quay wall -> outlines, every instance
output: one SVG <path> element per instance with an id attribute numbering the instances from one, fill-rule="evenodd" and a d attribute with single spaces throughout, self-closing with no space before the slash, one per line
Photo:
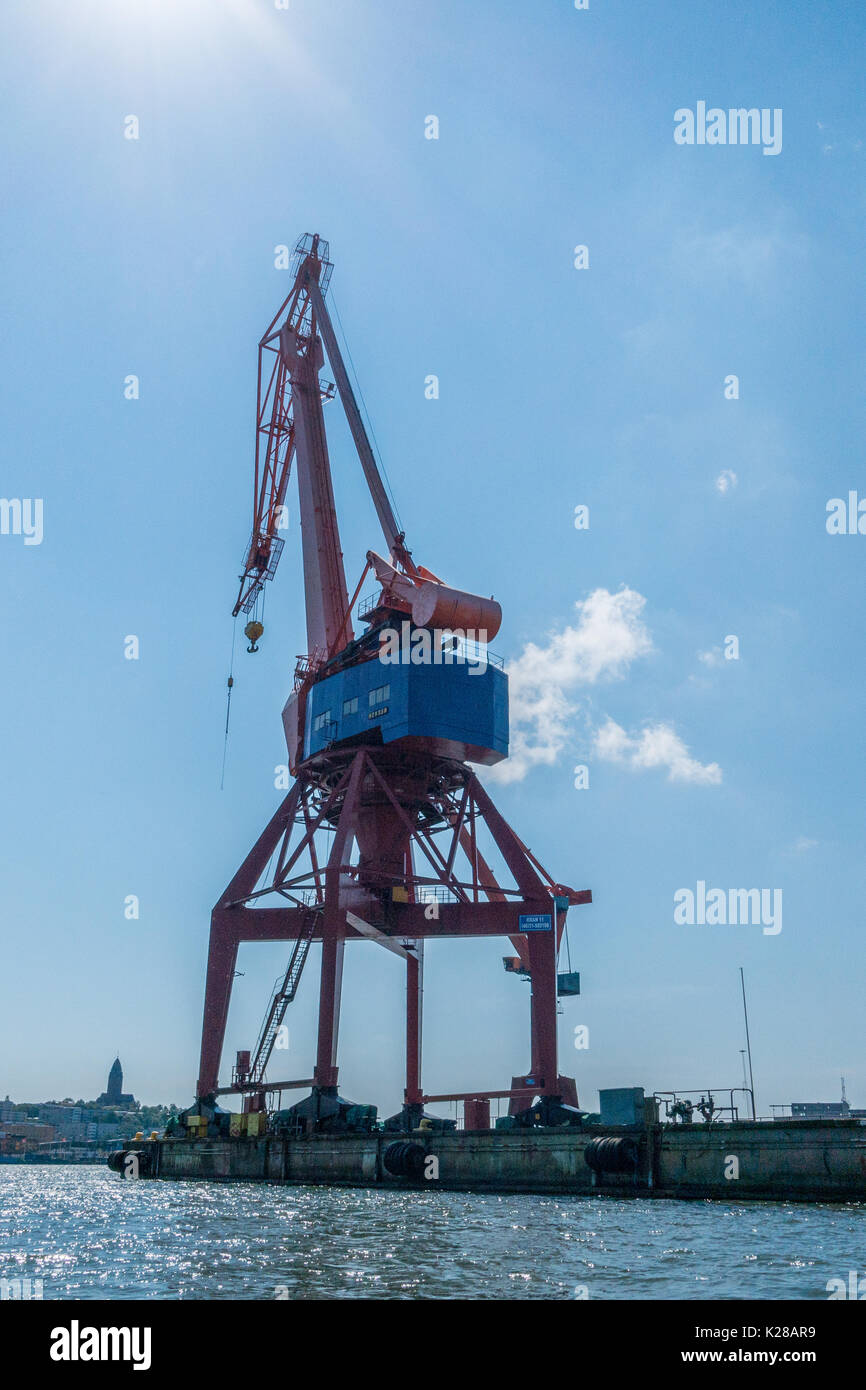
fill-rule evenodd
<path id="1" fill-rule="evenodd" d="M 640 1128 L 530 1129 L 519 1131 L 462 1131 L 438 1134 L 311 1135 L 302 1138 L 168 1139 L 140 1143 L 134 1148 L 150 1157 L 150 1176 L 166 1180 L 268 1181 L 280 1183 L 423 1188 L 429 1183 L 443 1189 L 691 1198 L 805 1200 L 866 1200 L 866 1128 L 857 1121 L 800 1121 L 787 1124 L 768 1122 L 703 1125 L 654 1125 Z M 585 1148 L 594 1138 L 631 1136 L 639 1148 L 636 1172 L 594 1174 L 584 1159 Z M 385 1168 L 384 1155 L 390 1143 L 409 1138 L 438 1163 L 426 1166 L 436 1176 L 416 1180 L 394 1176 Z"/>

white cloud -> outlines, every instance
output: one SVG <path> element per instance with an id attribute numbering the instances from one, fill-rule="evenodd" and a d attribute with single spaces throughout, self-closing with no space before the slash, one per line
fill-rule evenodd
<path id="1" fill-rule="evenodd" d="M 530 643 L 509 667 L 511 744 L 510 757 L 491 771 L 490 777 L 501 782 L 521 781 L 534 766 L 554 764 L 568 739 L 577 707 L 569 697 L 578 687 L 595 685 L 599 680 L 622 678 L 634 660 L 652 651 L 652 640 L 641 618 L 646 598 L 625 586 L 614 594 L 605 589 L 594 590 L 585 601 L 575 603 L 579 622 L 549 636 L 543 644 Z"/>
<path id="2" fill-rule="evenodd" d="M 699 651 L 697 654 L 699 661 L 706 666 L 711 668 L 720 666 L 723 662 L 723 654 L 721 648 L 716 647 L 703 651 Z"/>
<path id="3" fill-rule="evenodd" d="M 737 474 L 733 471 L 729 469 L 724 469 L 717 478 L 715 484 L 716 488 L 720 494 L 724 495 L 730 490 L 736 487 L 738 482 Z"/>
<path id="4" fill-rule="evenodd" d="M 702 764 L 690 756 L 688 748 L 670 725 L 659 723 L 648 725 L 636 736 L 631 736 L 609 717 L 607 722 L 596 731 L 593 749 L 599 758 L 625 766 L 634 771 L 662 768 L 666 767 L 669 781 L 685 782 L 704 785 L 716 785 L 722 781 L 722 773 L 718 763 Z"/>
<path id="5" fill-rule="evenodd" d="M 780 214 L 768 225 L 766 218 L 759 224 L 736 223 L 726 227 L 694 228 L 688 231 L 680 230 L 675 238 L 674 255 L 680 274 L 684 272 L 696 281 L 724 290 L 739 285 L 758 291 L 765 290 L 769 282 L 782 270 L 800 262 L 806 257 L 809 247 L 808 238 L 793 227 L 788 216 Z"/>
<path id="6" fill-rule="evenodd" d="M 575 692 L 603 681 L 623 678 L 635 660 L 653 651 L 651 636 L 642 619 L 646 598 L 625 586 L 615 593 L 599 588 L 574 605 L 579 618 L 576 624 L 550 634 L 542 644 L 531 642 L 509 666 L 511 748 L 509 758 L 488 771 L 491 780 L 507 783 L 521 781 L 535 766 L 554 766 L 572 734 L 572 727 L 580 706 L 572 699 Z M 635 769 L 666 768 L 671 781 L 718 784 L 723 776 L 717 763 L 703 765 L 689 756 L 688 749 L 669 724 L 658 723 L 645 727 L 639 736 L 632 737 L 610 718 L 593 735 L 596 756 Z"/>
<path id="7" fill-rule="evenodd" d="M 804 835 L 800 835 L 793 843 L 788 845 L 782 852 L 783 857 L 790 859 L 811 853 L 814 850 L 819 847 L 820 842 L 816 839 L 808 837 Z"/>

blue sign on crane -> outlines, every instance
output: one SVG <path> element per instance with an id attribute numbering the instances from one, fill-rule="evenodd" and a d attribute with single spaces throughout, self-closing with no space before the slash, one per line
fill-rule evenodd
<path id="1" fill-rule="evenodd" d="M 520 933 L 535 931 L 546 931 L 552 929 L 552 919 L 550 914 L 520 914 L 519 919 L 519 929 Z"/>

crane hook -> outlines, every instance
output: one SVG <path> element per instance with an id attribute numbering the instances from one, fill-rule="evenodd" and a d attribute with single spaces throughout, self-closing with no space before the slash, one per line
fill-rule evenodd
<path id="1" fill-rule="evenodd" d="M 263 624 L 254 620 L 247 623 L 244 629 L 244 634 L 251 642 L 246 651 L 253 653 L 258 651 L 257 641 L 262 635 L 264 630 Z"/>

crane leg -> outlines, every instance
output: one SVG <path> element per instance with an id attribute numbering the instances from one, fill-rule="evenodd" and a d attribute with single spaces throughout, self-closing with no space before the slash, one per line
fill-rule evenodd
<path id="1" fill-rule="evenodd" d="M 556 945 L 555 932 L 552 930 L 528 934 L 527 958 L 531 980 L 531 1055 L 532 1075 L 540 1079 L 539 1091 L 546 1095 L 556 1095 L 558 1074 L 557 1059 L 557 1040 Z"/>
<path id="2" fill-rule="evenodd" d="M 420 940 L 415 943 L 415 952 L 409 952 L 407 963 L 406 1000 L 406 1080 L 405 1105 L 420 1105 L 422 1100 L 421 1073 L 422 1005 L 423 959 L 424 941 Z"/>
<path id="3" fill-rule="evenodd" d="M 559 1098 L 557 1054 L 557 933 L 550 898 L 522 843 L 498 811 L 477 778 L 473 778 L 473 793 L 491 834 L 527 902 L 527 910 L 550 915 L 551 930 L 530 932 L 525 935 L 526 947 L 521 952 L 531 978 L 531 1075 L 538 1081 L 538 1093 L 546 1097 Z M 525 1078 L 517 1078 L 513 1085 L 525 1085 Z M 529 906 L 533 899 L 538 902 L 538 908 Z"/>
<path id="4" fill-rule="evenodd" d="M 238 942 L 231 922 L 225 920 L 226 914 L 217 909 L 212 913 L 206 983 L 199 1077 L 196 1093 L 199 1098 L 212 1094 L 217 1089 L 220 1062 L 236 963 Z"/>
<path id="5" fill-rule="evenodd" d="M 229 884 L 212 913 L 201 1043 L 200 1064 L 196 1096 L 210 1095 L 218 1085 L 219 1069 L 226 1027 L 239 940 L 238 929 L 228 904 L 252 892 L 275 847 L 294 819 L 300 794 L 299 784 L 295 783 Z"/>
<path id="6" fill-rule="evenodd" d="M 318 1027 L 317 1058 L 314 1075 L 316 1084 L 319 1089 L 336 1091 L 338 1071 L 336 1063 L 337 1055 L 344 947 L 344 933 L 341 929 L 339 908 L 335 911 L 326 908 L 323 920 L 323 936 Z"/>
<path id="7" fill-rule="evenodd" d="M 337 1055 L 344 947 L 346 930 L 346 909 L 341 902 L 342 868 L 356 834 L 362 781 L 366 762 L 365 752 L 359 751 L 354 758 L 325 874 L 325 906 L 322 924 L 323 937 L 316 1068 L 315 1073 L 316 1088 L 336 1091 L 338 1074 Z"/>

